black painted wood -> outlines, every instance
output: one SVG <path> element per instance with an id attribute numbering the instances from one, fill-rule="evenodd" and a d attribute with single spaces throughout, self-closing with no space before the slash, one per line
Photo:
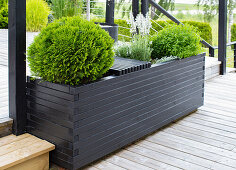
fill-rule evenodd
<path id="1" fill-rule="evenodd" d="M 141 12 L 145 17 L 148 12 L 149 10 L 149 0 L 141 0 Z"/>
<path id="2" fill-rule="evenodd" d="M 132 0 L 132 12 L 135 19 L 136 17 L 139 13 L 139 1 L 137 0 Z"/>
<path id="3" fill-rule="evenodd" d="M 106 23 L 109 24 L 114 24 L 114 16 L 115 2 L 114 0 L 106 0 Z"/>
<path id="4" fill-rule="evenodd" d="M 149 68 L 151 67 L 151 63 L 149 62 L 140 61 L 131 59 L 116 57 L 115 56 L 115 60 L 113 66 L 110 68 L 109 73 L 110 75 L 114 75 L 118 76 L 126 74 L 137 71 L 144 69 Z"/>
<path id="5" fill-rule="evenodd" d="M 146 135 L 171 122 L 195 110 L 199 107 L 203 105 L 204 97 L 204 85 L 205 53 L 197 56 L 156 65 L 146 69 L 120 76 L 115 76 L 110 79 L 105 79 L 89 84 L 76 87 L 55 84 L 38 80 L 32 80 L 28 79 L 27 92 L 27 101 L 28 106 L 27 113 L 28 122 L 27 131 L 41 138 L 48 140 L 56 145 L 56 150 L 51 153 L 51 160 L 57 164 L 69 169 L 76 169 L 94 161 Z"/>
<path id="6" fill-rule="evenodd" d="M 26 0 L 9 0 L 9 22 L 8 26 L 9 38 L 8 59 L 9 65 L 8 63 L 9 69 L 9 113 L 10 117 L 14 120 L 13 127 L 13 134 L 18 135 L 25 133 L 26 119 L 26 62 L 26 54 L 25 56 L 26 50 Z"/>
<path id="7" fill-rule="evenodd" d="M 227 1 L 223 0 L 219 0 L 219 33 L 218 37 L 219 37 L 218 41 L 219 47 L 218 56 L 218 60 L 221 61 L 220 72 L 221 75 L 225 75 L 226 73 L 226 60 L 227 42 Z"/>

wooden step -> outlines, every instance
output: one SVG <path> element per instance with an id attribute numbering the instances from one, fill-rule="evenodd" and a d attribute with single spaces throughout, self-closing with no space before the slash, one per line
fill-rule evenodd
<path id="1" fill-rule="evenodd" d="M 1 118 L 0 116 L 0 138 L 8 135 L 11 134 L 12 130 L 13 119 L 12 121 L 12 119 L 8 117 L 8 115 L 6 116 Z"/>
<path id="2" fill-rule="evenodd" d="M 26 134 L 21 135 L 19 136 L 11 135 L 1 138 L 0 139 L 0 170 L 48 170 L 49 168 L 49 152 L 55 149 L 54 145 L 44 140 L 42 140 L 32 135 L 26 133 Z"/>
<path id="3" fill-rule="evenodd" d="M 219 62 L 217 58 L 207 57 L 206 58 L 205 73 L 205 80 L 208 80 L 217 76 L 220 74 L 220 66 L 221 62 L 220 61 Z"/>

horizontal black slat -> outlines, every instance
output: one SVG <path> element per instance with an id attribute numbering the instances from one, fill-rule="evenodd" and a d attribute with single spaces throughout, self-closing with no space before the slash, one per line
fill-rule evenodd
<path id="1" fill-rule="evenodd" d="M 197 58 L 199 59 L 192 60 L 188 62 L 185 62 L 174 65 L 171 67 L 172 62 L 164 67 L 162 67 L 160 66 L 144 70 L 130 74 L 118 77 L 115 78 L 108 81 L 107 80 L 107 85 L 101 86 L 97 83 L 97 88 L 96 85 L 95 87 L 96 83 L 94 83 L 94 86 L 87 91 L 85 92 L 80 92 L 80 100 L 84 100 L 89 97 L 93 96 L 95 94 L 103 93 L 114 89 L 122 87 L 128 84 L 130 84 L 131 85 L 144 80 L 145 79 L 150 79 L 159 75 L 159 76 L 163 76 L 165 74 L 169 72 L 173 72 L 184 69 L 191 70 L 194 68 L 194 65 L 201 63 L 205 64 L 204 63 L 202 60 L 202 58 Z M 178 63 L 176 60 L 174 63 Z M 188 69 L 186 68 L 187 66 L 188 68 Z M 120 80 L 123 79 L 125 80 Z M 91 85 L 86 85 L 89 86 Z"/>
<path id="2" fill-rule="evenodd" d="M 174 120 L 179 118 L 195 110 L 200 106 L 198 105 L 196 105 L 191 108 L 181 112 L 168 120 L 165 121 L 158 124 L 156 122 L 149 125 L 149 128 L 144 130 L 143 129 L 138 131 L 135 135 L 127 137 L 125 140 L 121 141 L 120 141 L 116 144 L 106 148 L 101 152 L 99 152 L 89 157 L 82 160 L 76 159 L 74 160 L 74 164 L 75 168 L 79 168 L 89 163 L 99 159 L 106 155 L 108 153 L 110 153 L 119 149 L 120 148 L 121 148 L 136 140 L 140 139 L 142 137 L 155 131 L 161 127 L 169 123 Z"/>
<path id="3" fill-rule="evenodd" d="M 110 106 L 109 109 L 106 107 L 104 107 L 104 110 L 93 110 L 93 116 L 81 120 L 77 122 L 75 122 L 76 127 L 83 128 L 83 127 L 85 124 L 87 125 L 93 121 L 97 121 L 101 119 L 103 119 L 123 110 L 126 110 L 127 108 L 131 108 L 141 103 L 145 104 L 149 107 L 148 102 L 152 101 L 154 98 L 158 98 L 160 96 L 167 94 L 171 92 L 175 92 L 177 89 L 181 89 L 183 87 L 190 85 L 194 82 L 196 82 L 200 80 L 202 80 L 201 74 L 203 74 L 200 72 L 198 73 L 193 75 L 187 79 L 181 81 L 183 82 L 174 84 L 176 85 L 168 86 L 161 86 L 159 89 L 158 87 L 154 88 L 154 90 L 149 93 L 143 94 L 142 93 L 140 90 L 141 95 L 142 94 L 140 98 L 133 98 L 133 100 L 130 100 L 125 103 L 122 102 L 124 101 L 121 101 Z M 125 101 L 126 101 L 124 97 L 123 99 Z M 78 123 L 78 127 L 77 125 Z"/>
<path id="4" fill-rule="evenodd" d="M 27 100 L 31 102 L 39 104 L 49 108 L 58 110 L 65 113 L 72 114 L 73 114 L 75 109 L 71 107 L 67 106 L 68 107 L 62 106 L 62 105 L 51 102 L 44 99 L 38 98 L 33 96 L 27 95 Z"/>
<path id="5" fill-rule="evenodd" d="M 40 79 L 31 79 L 31 77 L 27 77 L 27 82 L 34 84 L 36 84 L 46 87 L 50 89 L 52 89 L 62 92 L 66 93 L 70 93 L 70 86 L 68 85 L 53 83 L 49 83 L 51 82 L 44 81 Z"/>
<path id="6" fill-rule="evenodd" d="M 56 163 L 55 164 L 68 169 L 70 170 L 74 170 L 75 169 L 72 163 L 69 163 L 63 160 L 58 158 L 51 153 L 50 160 L 50 162 Z"/>
<path id="7" fill-rule="evenodd" d="M 44 112 L 40 112 L 29 107 L 28 108 L 28 113 L 32 114 L 34 116 L 42 119 L 47 120 L 51 122 L 59 125 L 65 127 L 72 129 L 73 129 L 74 125 L 73 122 L 65 120 L 66 119 L 62 119 L 58 116 L 60 115 L 54 116 L 53 116 L 49 114 Z"/>
<path id="8" fill-rule="evenodd" d="M 136 127 L 136 128 L 132 130 L 128 130 L 124 133 L 120 133 L 122 134 L 118 137 L 108 141 L 107 143 L 103 143 L 103 145 L 101 146 L 94 146 L 94 148 L 89 152 L 79 153 L 82 155 L 74 158 L 76 159 L 78 157 L 80 161 L 81 160 L 84 158 L 89 157 L 102 151 L 109 147 L 114 145 L 118 145 L 120 142 L 121 141 L 126 139 L 134 135 L 140 131 L 142 131 L 145 127 L 149 127 L 146 125 L 150 125 L 155 119 L 155 123 L 158 124 L 159 122 L 166 121 L 158 114 L 159 115 L 154 114 L 149 117 L 142 116 L 142 118 L 138 119 L 136 123 L 131 126 L 133 126 L 132 128 Z M 174 115 L 181 113 L 182 110 L 186 110 L 192 107 L 193 103 L 196 103 L 196 100 L 200 100 L 199 99 L 202 94 L 202 93 L 197 92 L 196 94 L 193 94 L 192 98 L 187 98 L 187 100 L 183 101 L 180 103 L 176 105 L 175 105 L 171 108 L 167 109 L 163 111 L 162 112 L 161 116 L 166 117 L 164 116 L 169 117 L 166 119 L 168 119 Z M 161 119 L 163 121 L 158 121 Z"/>
<path id="9" fill-rule="evenodd" d="M 53 156 L 62 160 L 68 163 L 72 164 L 73 162 L 74 157 L 72 156 L 68 156 L 70 155 L 64 154 L 64 153 L 57 150 L 53 150 L 52 152 Z"/>
<path id="10" fill-rule="evenodd" d="M 153 89 L 160 90 L 165 87 L 168 86 L 173 86 L 188 79 L 191 79 L 193 75 L 199 74 L 203 75 L 203 71 L 199 68 L 196 69 L 196 70 L 188 72 L 185 74 L 176 75 L 172 76 L 168 76 L 167 75 L 165 79 L 160 79 L 149 84 L 145 84 L 145 83 L 141 86 L 137 86 L 137 88 L 135 88 L 124 86 L 122 89 L 123 93 L 122 93 L 118 91 L 116 95 L 108 94 L 103 96 L 103 99 L 94 102 L 90 101 L 86 102 L 89 103 L 89 102 L 92 104 L 84 104 L 86 105 L 80 104 L 77 110 L 77 113 L 79 113 L 81 118 L 86 118 L 90 116 L 90 115 L 94 115 L 94 112 L 100 108 L 103 107 L 109 108 L 109 105 L 113 105 L 116 103 L 120 105 L 124 102 L 124 99 L 128 97 L 132 100 L 134 100 L 135 94 L 136 96 L 139 94 L 145 95 L 148 94 L 153 93 L 156 91 Z M 97 99 L 95 96 L 93 99 Z"/>
<path id="11" fill-rule="evenodd" d="M 58 117 L 58 118 L 72 122 L 73 120 L 73 115 L 72 113 L 68 113 L 67 111 L 67 113 L 59 111 L 58 108 L 56 111 L 56 108 L 50 108 L 40 104 L 35 103 L 29 100 L 27 100 L 27 107 L 37 111 L 40 112 L 50 115 L 52 117 Z"/>
<path id="12" fill-rule="evenodd" d="M 92 134 L 87 134 L 92 137 L 88 138 L 87 137 L 89 136 L 84 136 L 80 135 L 80 139 L 78 143 L 81 144 L 86 144 L 90 143 L 87 141 L 96 142 L 94 141 L 105 137 L 110 134 L 114 133 L 114 132 L 119 130 L 127 126 L 128 125 L 128 121 L 132 119 L 137 117 L 137 115 L 141 115 L 144 114 L 150 110 L 152 110 L 145 107 L 141 110 L 140 111 L 137 109 L 130 109 L 130 112 L 125 115 L 126 114 L 121 115 L 120 117 L 109 122 L 103 123 L 103 126 L 97 127 L 90 133 Z M 191 92 L 191 87 L 187 87 L 189 88 L 184 91 L 176 94 L 171 93 L 170 92 L 168 96 L 167 94 L 165 100 L 164 97 L 158 99 L 157 97 L 156 101 L 161 103 L 159 104 L 155 104 L 156 108 L 155 109 L 162 106 L 163 103 L 166 104 L 169 102 L 173 101 L 175 98 L 183 96 Z M 198 83 L 198 86 L 192 88 L 193 90 L 197 90 L 200 89 L 200 88 Z M 163 102 L 159 102 L 163 99 L 164 100 Z M 153 102 L 150 102 L 150 104 L 153 104 Z M 173 94 L 173 97 L 170 96 Z M 98 130 L 102 128 L 102 130 Z"/>
<path id="13" fill-rule="evenodd" d="M 78 101 L 78 105 L 85 104 L 89 105 L 89 103 L 94 102 L 101 101 L 99 100 L 104 99 L 104 95 L 107 98 L 112 96 L 121 94 L 134 89 L 142 88 L 142 86 L 146 86 L 154 83 L 159 82 L 162 80 L 164 81 L 169 78 L 177 76 L 180 74 L 188 74 L 196 70 L 196 69 L 203 70 L 202 67 L 203 64 L 201 63 L 197 63 L 188 67 L 185 67 L 167 72 L 159 74 L 159 73 L 152 75 L 147 75 L 141 79 L 133 79 L 133 82 L 129 81 L 128 81 L 124 84 L 116 86 L 115 85 L 110 89 L 103 89 L 105 90 L 101 93 L 95 93 L 91 94 L 91 92 L 88 92 L 88 94 L 83 94 L 87 96 L 87 97 L 90 96 L 89 98 L 83 99 L 82 95 L 80 93 L 80 100 Z"/>
<path id="14" fill-rule="evenodd" d="M 87 152 L 90 150 L 94 150 L 95 147 L 99 147 L 101 145 L 105 145 L 103 144 L 119 136 L 128 131 L 130 131 L 134 128 L 136 128 L 139 126 L 137 122 L 141 121 L 146 118 L 148 118 L 152 116 L 158 116 L 160 121 L 161 121 L 164 116 L 168 116 L 167 115 L 172 113 L 172 111 L 169 111 L 174 105 L 176 109 L 178 106 L 178 104 L 175 105 L 175 103 L 179 103 L 181 100 L 186 99 L 184 100 L 191 99 L 192 97 L 185 94 L 182 95 L 185 95 L 184 98 L 178 98 L 168 103 L 163 106 L 160 105 L 164 103 L 159 104 L 156 109 L 150 109 L 146 110 L 146 112 L 141 111 L 141 112 L 135 114 L 135 116 L 127 116 L 126 118 L 126 122 L 124 119 L 123 121 L 119 119 L 116 121 L 121 122 L 119 123 L 123 125 L 117 125 L 121 128 L 117 130 L 115 129 L 113 125 L 112 125 L 106 129 L 110 130 L 108 129 L 110 128 L 114 130 L 110 131 L 110 134 L 104 134 L 104 137 L 99 138 L 94 141 L 96 142 L 93 142 L 93 140 L 86 140 L 88 141 L 92 141 L 92 142 L 90 145 L 89 142 L 88 142 L 83 145 L 78 144 L 81 146 L 80 153 L 83 152 Z M 199 91 L 192 93 L 190 94 L 193 95 L 198 92 L 199 94 Z M 81 141 L 83 138 L 81 134 L 81 136 Z M 203 92 L 200 89 L 201 93 Z"/>
<path id="15" fill-rule="evenodd" d="M 117 145 L 121 147 L 120 143 L 125 140 L 130 138 L 132 136 L 136 136 L 141 132 L 145 132 L 142 136 L 152 132 L 156 130 L 160 127 L 173 121 L 177 118 L 179 118 L 195 110 L 200 106 L 202 105 L 202 100 L 199 100 L 200 95 L 198 94 L 199 96 L 196 95 L 192 98 L 181 103 L 183 104 L 180 105 L 184 105 L 184 107 L 180 106 L 176 108 L 172 108 L 172 110 L 166 110 L 163 115 L 167 118 L 162 121 L 157 115 L 154 115 L 155 119 L 153 118 L 148 118 L 144 120 L 140 121 L 147 122 L 145 123 L 137 124 L 136 128 L 132 129 L 134 130 L 126 131 L 125 133 L 121 133 L 121 136 L 120 136 L 113 141 L 114 144 L 108 144 L 100 148 L 96 148 L 96 144 L 92 149 L 92 151 L 88 151 L 84 153 L 81 153 L 73 159 L 75 164 L 79 162 L 80 167 L 84 165 L 82 164 L 81 164 L 85 158 L 88 162 L 90 162 L 95 161 L 94 156 L 100 155 L 101 152 L 103 157 L 105 154 L 112 152 L 110 151 L 106 153 L 105 149 L 109 148 L 113 148 Z M 70 157 L 66 157 L 66 155 L 63 156 L 65 156 L 63 160 L 70 160 Z M 191 101 L 194 101 L 196 105 L 193 107 L 192 103 L 194 102 Z M 155 128 L 151 127 L 151 129 L 149 125 L 151 125 L 155 126 Z M 173 112 L 175 112 L 174 116 L 172 116 Z M 149 126 L 145 129 L 144 126 Z M 156 119 L 161 120 L 157 122 Z M 181 110 L 185 110 L 183 111 L 181 113 Z M 136 141 L 139 137 L 135 139 Z M 128 144 L 127 142 L 125 145 Z M 113 151 L 116 150 L 115 148 Z M 198 101 L 196 102 L 197 99 Z"/>
<path id="16" fill-rule="evenodd" d="M 34 127 L 37 129 L 42 128 L 40 129 L 45 129 L 44 132 L 48 132 L 47 133 L 62 139 L 64 139 L 70 142 L 74 141 L 73 140 L 73 129 L 66 128 L 48 121 L 41 118 L 35 117 L 31 113 L 29 118 L 28 116 L 29 126 Z M 37 125 L 34 123 L 37 122 Z"/>
<path id="17" fill-rule="evenodd" d="M 42 86 L 42 84 L 38 84 L 31 82 L 32 83 L 28 82 L 27 83 L 27 89 L 31 89 L 35 91 L 39 91 L 50 95 L 64 99 L 71 101 L 73 101 L 78 100 L 78 96 L 73 95 L 68 93 L 66 93 L 52 89 Z"/>
<path id="18" fill-rule="evenodd" d="M 201 61 L 205 61 L 205 54 L 200 54 L 202 55 L 194 56 L 180 60 L 175 60 L 170 62 L 166 64 L 160 65 L 156 67 L 152 67 L 151 69 L 147 69 L 136 72 L 121 76 L 115 78 L 108 81 L 100 81 L 89 84 L 74 88 L 75 89 L 71 88 L 71 92 L 72 92 L 75 94 L 79 93 L 83 93 L 87 91 L 90 91 L 94 89 L 108 86 L 112 86 L 118 83 L 123 83 L 121 82 L 125 81 L 138 78 L 141 76 L 144 76 L 143 71 L 144 73 L 144 70 L 146 75 L 151 74 L 156 71 L 154 70 L 156 69 L 166 71 L 168 71 L 167 72 L 176 68 L 178 68 L 190 65 Z"/>
<path id="19" fill-rule="evenodd" d="M 33 96 L 38 98 L 47 100 L 54 103 L 59 104 L 66 107 L 67 106 L 72 106 L 74 105 L 74 101 L 65 100 L 65 99 L 45 93 L 39 92 L 41 91 L 36 91 L 28 88 L 27 91 L 27 95 Z"/>
<path id="20" fill-rule="evenodd" d="M 56 102 L 61 105 L 59 106 L 62 107 L 64 102 L 64 106 L 72 107 L 76 107 L 76 105 L 79 107 L 77 113 L 78 111 L 81 115 L 84 111 L 87 116 L 88 114 L 88 108 L 91 110 L 95 108 L 95 107 L 104 106 L 112 101 L 114 96 L 113 96 L 109 92 L 109 94 L 105 93 L 101 95 L 97 95 L 97 97 L 94 93 L 94 97 L 92 99 L 90 98 L 84 102 L 81 103 L 76 101 L 74 105 L 70 102 L 66 102 L 62 99 L 60 102 L 60 98 L 49 95 L 44 95 L 44 93 L 32 91 L 31 96 L 35 96 L 35 92 L 36 93 L 38 98 L 43 99 L 47 101 L 52 101 L 52 105 Z M 123 87 L 118 88 L 121 89 L 125 89 L 123 90 L 125 93 L 129 93 L 130 96 L 140 91 L 140 87 L 142 91 L 145 91 L 145 89 L 152 89 L 148 83 L 148 81 L 152 82 L 153 86 L 159 86 L 159 84 L 164 84 L 168 81 L 175 81 L 170 78 L 174 76 L 176 80 L 176 75 L 181 76 L 187 75 L 191 73 L 191 72 L 195 72 L 202 69 L 200 68 L 202 67 L 193 67 L 192 70 L 187 70 L 172 71 L 171 73 L 167 74 L 164 76 L 157 76 L 152 78 L 147 81 L 143 80 L 142 83 L 145 87 L 145 88 L 140 85 L 134 85 L 132 86 L 129 84 Z M 122 93 L 121 92 L 119 93 L 115 91 L 118 89 L 113 88 L 116 89 L 110 92 L 117 93 L 119 94 L 114 97 L 117 97 L 113 100 L 119 100 L 119 96 L 122 99 Z M 91 100 L 98 101 L 95 105 Z M 84 104 L 91 103 L 87 106 L 83 106 L 83 103 L 86 103 Z M 108 97 L 103 98 L 105 94 L 109 95 L 108 96 Z M 137 86 L 139 88 L 133 88 Z M 99 100 L 100 98 L 105 100 Z M 61 112 L 64 109 L 60 109 Z M 129 88 L 129 89 L 126 88 L 130 87 Z M 123 94 L 124 95 L 126 95 L 127 94 Z"/>
<path id="21" fill-rule="evenodd" d="M 34 126 L 32 128 L 29 124 L 27 127 L 27 131 L 36 136 L 42 139 L 47 139 L 47 141 L 56 145 L 58 147 L 63 148 L 65 148 L 63 149 L 67 151 L 63 151 L 68 154 L 73 154 L 73 143 L 57 137 L 53 135 L 47 133 L 47 127 L 43 127 L 38 124 L 38 123 L 31 121 L 32 123 L 30 124 Z M 37 130 L 36 127 L 39 127 Z"/>

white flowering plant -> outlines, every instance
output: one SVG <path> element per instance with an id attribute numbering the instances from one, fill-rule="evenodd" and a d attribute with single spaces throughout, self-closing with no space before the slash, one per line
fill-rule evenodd
<path id="1" fill-rule="evenodd" d="M 125 42 L 127 43 L 118 44 L 116 48 L 115 47 L 115 52 L 116 56 L 126 58 L 134 59 L 144 61 L 151 61 L 151 54 L 152 52 L 151 43 L 149 39 L 150 30 L 152 26 L 151 21 L 148 15 L 144 16 L 142 14 L 138 14 L 135 20 L 134 16 L 131 13 L 129 22 L 128 20 L 127 22 L 131 27 L 130 31 L 132 35 L 132 41 L 129 43 Z"/>
<path id="2" fill-rule="evenodd" d="M 146 36 L 150 34 L 150 29 L 152 28 L 152 24 L 150 19 L 148 14 L 147 16 L 146 14 L 146 18 L 143 14 L 138 14 L 136 18 L 135 19 L 132 13 L 130 15 L 130 20 L 127 21 L 127 22 L 131 27 L 130 31 L 132 35 L 133 34 L 138 34 L 142 36 Z M 138 29 L 138 33 L 137 31 Z"/>

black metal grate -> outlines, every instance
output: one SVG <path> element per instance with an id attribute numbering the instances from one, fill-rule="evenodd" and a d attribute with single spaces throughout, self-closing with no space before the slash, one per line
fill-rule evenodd
<path id="1" fill-rule="evenodd" d="M 144 69 L 149 68 L 151 67 L 151 63 L 149 62 L 142 61 L 131 59 L 116 57 L 115 56 L 115 60 L 113 65 L 110 69 L 109 72 L 110 74 L 118 76 L 126 74 L 140 70 Z"/>

